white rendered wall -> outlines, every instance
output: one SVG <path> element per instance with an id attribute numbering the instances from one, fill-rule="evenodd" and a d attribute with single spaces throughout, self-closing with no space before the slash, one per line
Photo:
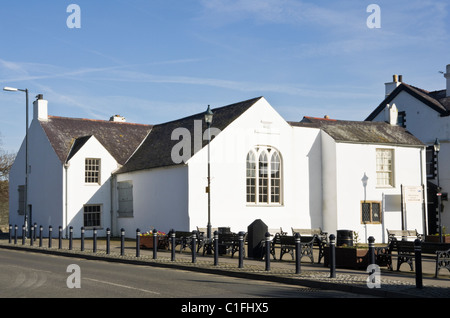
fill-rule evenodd
<path id="1" fill-rule="evenodd" d="M 67 191 L 63 192 L 67 194 L 67 199 L 61 212 L 64 218 L 63 226 L 65 231 L 69 226 L 73 226 L 74 232 L 74 237 L 80 237 L 80 230 L 84 225 L 83 213 L 85 204 L 102 205 L 101 226 L 96 228 L 99 236 L 106 236 L 106 229 L 111 227 L 111 201 L 110 197 L 111 187 L 110 183 L 111 179 L 111 173 L 118 168 L 117 162 L 101 144 L 95 137 L 91 137 L 75 155 L 70 159 L 66 174 L 64 174 L 64 188 L 67 184 Z M 101 158 L 101 165 L 100 184 L 89 184 L 85 183 L 85 158 Z M 92 236 L 92 232 L 93 228 L 86 228 L 86 237 Z"/>
<path id="2" fill-rule="evenodd" d="M 62 183 L 63 179 L 62 172 L 62 164 L 50 144 L 42 128 L 37 120 L 33 120 L 29 129 L 28 154 L 29 173 L 28 180 L 28 205 L 31 205 L 31 224 L 36 223 L 38 227 L 42 225 L 44 228 L 44 236 L 48 235 L 48 226 L 52 225 L 54 230 L 60 225 L 62 225 Z M 10 208 L 10 222 L 13 226 L 17 224 L 20 231 L 24 221 L 24 216 L 17 213 L 18 209 L 18 185 L 25 185 L 25 140 L 24 140 L 16 157 L 10 173 Z M 54 231 L 54 235 L 57 235 L 57 231 Z"/>
<path id="3" fill-rule="evenodd" d="M 257 219 L 261 219 L 269 228 L 281 228 L 285 231 L 291 232 L 291 227 L 311 228 L 314 219 L 314 224 L 321 223 L 320 190 L 312 194 L 310 187 L 316 190 L 320 189 L 320 147 L 314 146 L 318 141 L 317 137 L 319 129 L 292 128 L 263 98 L 238 118 L 216 137 L 211 143 L 211 223 L 213 228 L 222 227 L 229 227 L 234 232 L 247 231 L 247 226 Z M 249 151 L 258 145 L 263 146 L 270 146 L 279 151 L 282 158 L 282 174 L 283 178 L 282 195 L 282 204 L 246 204 L 246 158 Z M 207 183 L 207 146 L 188 161 L 189 171 L 189 198 L 190 230 L 200 227 L 206 227 L 208 212 L 207 194 L 205 190 Z"/>
<path id="4" fill-rule="evenodd" d="M 126 237 L 135 237 L 137 228 L 143 233 L 153 228 L 166 233 L 172 229 L 183 231 L 189 230 L 188 199 L 188 168 L 184 165 L 167 167 L 121 174 L 116 175 L 117 182 L 126 181 L 132 181 L 133 185 L 133 217 L 118 217 L 115 232 L 118 233 L 122 227 L 125 231 Z M 114 214 L 117 218 L 117 203 L 117 193 L 114 199 Z"/>

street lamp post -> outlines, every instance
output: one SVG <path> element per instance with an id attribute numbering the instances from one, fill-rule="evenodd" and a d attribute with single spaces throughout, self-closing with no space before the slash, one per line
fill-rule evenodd
<path id="1" fill-rule="evenodd" d="M 205 113 L 205 121 L 207 125 L 208 129 L 208 166 L 207 171 L 208 175 L 207 180 L 208 184 L 207 188 L 208 198 L 208 214 L 207 233 L 207 237 L 209 241 L 211 238 L 211 207 L 210 200 L 211 196 L 210 185 L 211 181 L 210 170 L 210 147 L 211 135 L 210 130 L 213 118 L 213 113 L 210 108 L 209 104 L 207 110 Z"/>
<path id="2" fill-rule="evenodd" d="M 436 154 L 436 160 L 437 180 L 437 194 L 438 214 L 438 222 L 439 238 L 441 244 L 442 242 L 442 236 L 441 215 L 441 203 L 442 199 L 441 196 L 442 196 L 439 179 L 439 159 L 440 143 L 438 139 L 436 138 L 434 145 L 434 150 Z"/>
<path id="3" fill-rule="evenodd" d="M 28 131 L 29 117 L 28 109 L 29 109 L 28 105 L 29 101 L 28 94 L 28 89 L 21 89 L 9 87 L 4 87 L 4 91 L 16 92 L 18 91 L 25 92 L 26 96 L 26 121 L 25 142 L 25 178 L 24 199 L 24 225 L 27 225 L 28 209 Z M 28 229 L 28 225 L 26 228 Z"/>

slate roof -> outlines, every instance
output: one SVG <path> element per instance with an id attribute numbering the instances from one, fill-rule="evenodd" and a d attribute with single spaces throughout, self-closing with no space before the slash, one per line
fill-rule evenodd
<path id="1" fill-rule="evenodd" d="M 350 121 L 330 119 L 309 117 L 304 117 L 302 121 L 297 123 L 289 123 L 293 126 L 320 128 L 329 135 L 337 142 L 358 143 L 383 144 L 410 146 L 425 146 L 422 142 L 410 133 L 405 128 L 395 125 L 391 125 L 387 123 L 383 122 L 357 121 Z"/>
<path id="2" fill-rule="evenodd" d="M 59 159 L 64 163 L 74 155 L 84 144 L 91 136 L 95 136 L 97 139 L 115 159 L 119 164 L 123 165 L 136 149 L 151 130 L 152 126 L 132 123 L 72 118 L 49 116 L 47 121 L 39 121 Z"/>
<path id="3" fill-rule="evenodd" d="M 446 90 L 441 90 L 430 92 L 425 90 L 402 82 L 394 91 L 382 101 L 379 105 L 366 119 L 366 121 L 370 121 L 374 119 L 379 113 L 385 109 L 386 105 L 391 103 L 394 98 L 403 91 L 408 93 L 439 113 L 442 116 L 450 116 L 450 97 L 446 97 Z"/>
<path id="4" fill-rule="evenodd" d="M 171 155 L 173 147 L 181 141 L 179 140 L 171 140 L 172 132 L 177 128 L 184 128 L 188 130 L 192 139 L 191 146 L 191 157 L 200 149 L 194 149 L 194 121 L 199 120 L 202 124 L 202 133 L 206 130 L 207 126 L 204 120 L 204 112 L 177 120 L 161 124 L 154 125 L 151 131 L 142 144 L 124 166 L 119 169 L 116 173 L 121 173 L 154 168 L 176 165 L 172 159 Z M 212 109 L 214 116 L 211 128 L 216 128 L 222 131 L 248 109 L 263 97 L 259 97 L 221 107 Z M 202 140 L 202 148 L 207 145 L 207 140 Z M 212 140 L 216 137 L 213 134 Z"/>

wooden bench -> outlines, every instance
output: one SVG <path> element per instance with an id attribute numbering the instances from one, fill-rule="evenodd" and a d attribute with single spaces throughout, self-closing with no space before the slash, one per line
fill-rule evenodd
<path id="1" fill-rule="evenodd" d="M 280 249 L 280 261 L 285 254 L 290 254 L 293 260 L 295 259 L 295 254 L 294 254 L 296 246 L 295 241 L 295 236 L 282 235 L 277 233 L 272 240 L 270 249 L 270 253 L 276 261 L 276 249 Z M 311 262 L 314 262 L 313 249 L 313 245 L 316 239 L 316 236 L 311 237 L 305 236 L 300 236 L 300 250 L 301 248 L 300 256 L 300 260 L 304 257 L 309 257 L 311 260 Z M 265 256 L 265 252 L 262 253 L 263 259 Z"/>
<path id="2" fill-rule="evenodd" d="M 385 260 L 389 269 L 393 271 L 392 262 L 392 257 L 397 257 L 397 271 L 399 271 L 402 264 L 407 262 L 412 272 L 414 268 L 413 260 L 415 259 L 415 246 L 413 241 L 399 240 L 393 238 L 389 244 L 389 246 L 382 251 L 380 248 L 376 248 L 377 254 L 377 265 L 381 260 Z M 441 243 L 421 242 L 421 253 L 422 259 L 431 259 L 435 261 L 435 277 L 437 277 L 440 269 L 447 268 L 450 272 L 450 244 L 446 243 Z"/>
<path id="3" fill-rule="evenodd" d="M 389 243 L 393 238 L 397 239 L 415 241 L 413 240 L 417 239 L 423 240 L 423 235 L 418 233 L 417 230 L 391 230 L 387 229 L 388 239 Z"/>
<path id="4" fill-rule="evenodd" d="M 299 229 L 291 228 L 292 232 L 292 236 L 293 234 L 295 236 L 296 233 L 298 233 L 303 237 L 311 237 L 315 236 L 316 238 L 314 244 L 319 247 L 319 252 L 318 263 L 320 263 L 322 258 L 324 257 L 324 248 L 328 243 L 328 236 L 327 232 L 323 232 L 321 228 L 307 229 Z"/>

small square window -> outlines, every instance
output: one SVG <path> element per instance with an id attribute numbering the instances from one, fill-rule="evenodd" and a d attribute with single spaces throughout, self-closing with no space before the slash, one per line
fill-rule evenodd
<path id="1" fill-rule="evenodd" d="M 361 223 L 364 224 L 377 224 L 381 223 L 382 219 L 381 218 L 381 202 L 379 201 L 361 201 Z"/>

